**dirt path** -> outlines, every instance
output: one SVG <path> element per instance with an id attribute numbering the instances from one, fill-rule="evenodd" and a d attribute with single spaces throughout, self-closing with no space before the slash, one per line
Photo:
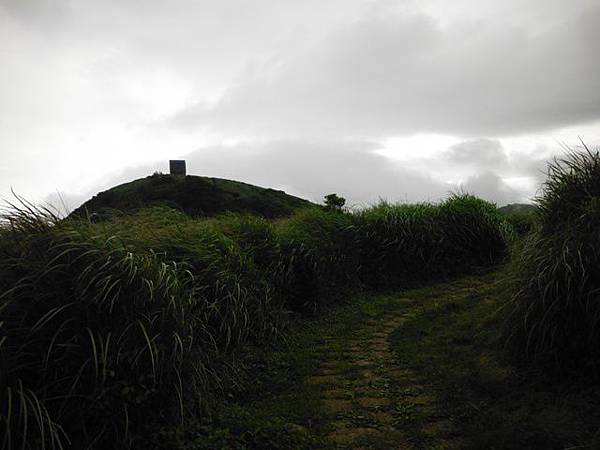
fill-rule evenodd
<path id="1" fill-rule="evenodd" d="M 264 374 L 252 373 L 255 384 L 253 400 L 243 407 L 261 424 L 260 429 L 273 428 L 267 435 L 288 436 L 288 440 L 268 448 L 318 449 L 438 449 L 492 448 L 487 444 L 498 441 L 493 433 L 480 440 L 486 430 L 502 416 L 493 411 L 487 417 L 481 413 L 492 404 L 488 392 L 503 392 L 507 371 L 496 362 L 487 343 L 496 325 L 488 321 L 496 307 L 498 271 L 403 292 L 384 294 L 365 293 L 311 321 L 298 323 L 289 345 L 280 351 L 267 352 L 261 365 Z M 509 431 L 514 428 L 503 423 Z M 479 439 L 484 445 L 474 444 Z"/>
<path id="2" fill-rule="evenodd" d="M 501 358 L 497 340 L 502 322 L 501 312 L 507 298 L 505 272 L 498 270 L 403 292 L 383 294 L 364 293 L 310 320 L 298 322 L 287 344 L 278 349 L 262 349 L 250 361 L 254 363 L 244 403 L 231 405 L 234 421 L 226 424 L 225 430 L 242 430 L 243 445 L 218 448 L 289 450 L 369 449 L 374 450 L 407 449 L 441 450 L 445 449 L 598 448 L 600 389 L 578 386 L 569 378 L 560 383 L 552 378 L 525 377 Z M 247 417 L 241 424 L 238 417 Z"/>
<path id="3" fill-rule="evenodd" d="M 313 388 L 319 389 L 323 404 L 330 422 L 330 430 L 326 438 L 338 448 L 351 449 L 407 449 L 420 448 L 411 444 L 410 434 L 406 432 L 418 417 L 420 431 L 427 439 L 429 448 L 448 449 L 461 447 L 461 442 L 453 439 L 444 432 L 448 425 L 447 419 L 436 412 L 434 395 L 427 387 L 420 384 L 412 372 L 396 362 L 390 346 L 390 337 L 415 311 L 414 301 L 407 298 L 398 298 L 394 303 L 406 305 L 384 317 L 372 318 L 364 322 L 348 336 L 330 335 L 324 338 L 325 347 L 330 349 L 312 375 L 304 381 Z"/>
<path id="4" fill-rule="evenodd" d="M 392 359 L 388 342 L 389 336 L 405 319 L 401 315 L 382 324 L 376 321 L 369 321 L 360 334 L 370 336 L 366 339 L 358 338 L 344 342 L 343 363 L 335 357 L 324 361 L 315 375 L 308 378 L 306 383 L 319 385 L 322 390 L 323 402 L 328 413 L 331 417 L 333 430 L 328 437 L 332 442 L 346 448 L 363 448 L 362 443 L 393 440 L 397 442 L 397 448 L 402 449 L 412 448 L 405 440 L 402 432 L 396 426 L 396 414 L 389 390 L 391 378 L 404 378 L 408 374 L 399 367 L 392 368 L 387 362 Z"/>

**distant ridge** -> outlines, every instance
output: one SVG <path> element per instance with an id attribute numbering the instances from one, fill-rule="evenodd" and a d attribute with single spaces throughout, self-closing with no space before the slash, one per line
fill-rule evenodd
<path id="1" fill-rule="evenodd" d="M 125 213 L 132 213 L 146 207 L 164 205 L 178 209 L 193 217 L 208 217 L 229 211 L 233 212 L 257 214 L 269 218 L 285 217 L 298 209 L 315 205 L 304 199 L 287 194 L 282 191 L 261 187 L 237 181 L 199 176 L 174 176 L 157 173 L 150 176 L 119 185 L 99 193 L 76 209 L 71 215 L 97 214 L 101 218 L 111 215 L 111 210 L 118 210 Z"/>
<path id="2" fill-rule="evenodd" d="M 507 214 L 517 212 L 527 212 L 534 211 L 538 208 L 533 204 L 519 203 L 513 203 L 498 208 L 498 211 L 504 214 Z"/>

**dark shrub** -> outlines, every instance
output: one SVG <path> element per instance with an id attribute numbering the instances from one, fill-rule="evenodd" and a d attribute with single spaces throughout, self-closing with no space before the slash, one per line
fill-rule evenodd
<path id="1" fill-rule="evenodd" d="M 435 276 L 429 271 L 428 264 L 435 260 L 438 251 L 437 244 L 441 241 L 442 229 L 439 225 L 438 216 L 438 207 L 430 204 L 406 205 L 391 205 L 382 203 L 357 214 L 356 239 L 360 255 L 360 277 L 367 284 L 374 287 L 381 287 L 411 284 Z"/>

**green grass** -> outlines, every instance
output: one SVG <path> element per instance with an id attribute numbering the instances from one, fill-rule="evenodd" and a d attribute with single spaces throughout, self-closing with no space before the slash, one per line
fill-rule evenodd
<path id="1" fill-rule="evenodd" d="M 347 351 L 348 342 L 372 339 L 373 329 L 364 325 L 400 315 L 405 321 L 390 337 L 392 353 L 374 370 L 391 374 L 400 367 L 409 371 L 408 377 L 378 379 L 366 387 L 372 395 L 386 397 L 390 404 L 381 410 L 392 417 L 394 432 L 358 436 L 368 448 L 385 449 L 397 444 L 400 435 L 417 448 L 568 448 L 595 443 L 598 390 L 572 374 L 558 378 L 538 369 L 504 360 L 500 330 L 509 311 L 510 342 L 522 350 L 520 364 L 539 361 L 528 352 L 545 325 L 579 326 L 566 347 L 548 347 L 554 356 L 576 344 L 576 357 L 593 355 L 594 330 L 578 308 L 557 309 L 545 301 L 566 291 L 571 305 L 590 297 L 597 235 L 594 195 L 577 199 L 582 205 L 572 210 L 573 192 L 596 178 L 576 172 L 569 180 L 568 226 L 554 227 L 556 200 L 541 208 L 540 225 L 524 237 L 491 204 L 468 195 L 454 196 L 439 204 L 396 205 L 382 204 L 356 213 L 310 208 L 273 221 L 256 215 L 230 214 L 199 220 L 165 205 L 114 214 L 101 221 L 78 217 L 61 220 L 26 204 L 5 213 L 0 230 L 0 423 L 3 448 L 145 448 L 206 449 L 220 448 L 301 449 L 336 448 L 331 438 L 337 420 L 365 430 L 378 429 L 377 417 L 358 405 L 365 387 L 363 371 Z M 352 407 L 333 416 L 324 406 L 321 388 L 307 382 L 325 362 L 332 364 Z M 407 289 L 475 273 L 507 259 L 507 240 L 511 240 L 518 267 L 414 290 Z M 536 300 L 542 282 L 554 283 L 542 303 Z M 525 281 L 529 287 L 509 303 L 511 291 Z M 580 161 L 584 174 L 595 174 L 596 165 Z M 423 393 L 433 399 L 425 407 L 419 400 Z M 539 316 L 550 321 L 535 325 Z M 583 186 L 588 194 L 595 185 Z"/>
<path id="2" fill-rule="evenodd" d="M 510 314 L 504 332 L 507 348 L 514 359 L 524 364 L 532 364 L 561 373 L 576 371 L 594 377 L 600 364 L 600 305 L 599 301 L 600 283 L 600 174 L 600 153 L 586 148 L 579 151 L 572 151 L 548 166 L 548 178 L 537 201 L 539 213 L 539 225 L 534 233 L 527 238 L 514 259 L 514 276 L 517 292 L 513 300 Z"/>
<path id="3" fill-rule="evenodd" d="M 522 237 L 530 233 L 535 230 L 539 223 L 539 214 L 534 210 L 530 210 L 528 211 L 520 211 L 505 213 L 504 218 L 510 225 L 516 234 L 520 237 Z"/>
<path id="4" fill-rule="evenodd" d="M 202 326 L 202 304 L 194 293 L 191 276 L 184 266 L 160 260 L 155 254 L 132 254 L 108 236 L 87 236 L 66 225 L 52 225 L 52 217 L 21 211 L 12 216 L 10 227 L 2 231 L 0 270 L 1 303 L 3 332 L 0 349 L 3 365 L 0 401 L 4 448 L 68 448 L 94 444 L 101 446 L 120 441 L 126 446 L 134 444 L 149 420 L 159 420 L 169 423 L 180 423 L 191 403 L 186 397 L 186 391 L 191 390 L 200 396 L 208 386 L 206 358 L 214 340 L 213 333 Z"/>
<path id="5" fill-rule="evenodd" d="M 375 287 L 390 286 L 405 286 L 468 271 L 474 267 L 491 265 L 505 258 L 507 230 L 494 205 L 469 195 L 454 195 L 439 205 L 424 204 L 410 205 L 393 205 L 382 204 L 358 214 L 357 232 L 363 266 L 360 275 L 367 283 Z"/>
<path id="6" fill-rule="evenodd" d="M 505 257 L 505 227 L 491 204 L 469 196 L 455 196 L 439 205 L 394 206 L 382 205 L 358 214 L 314 208 L 274 222 L 255 216 L 231 214 L 201 221 L 165 206 L 149 208 L 99 221 L 76 217 L 62 220 L 26 204 L 5 213 L 0 233 L 0 359 L 3 369 L 0 379 L 0 425 L 3 431 L 2 447 L 102 448 L 117 442 L 124 448 L 156 446 L 166 436 L 154 436 L 153 430 L 167 430 L 168 439 L 176 439 L 207 418 L 223 398 L 225 387 L 239 382 L 238 355 L 248 344 L 261 345 L 280 340 L 292 317 L 319 312 L 367 285 L 374 288 L 422 283 L 495 263 Z"/>
<path id="7" fill-rule="evenodd" d="M 437 395 L 436 413 L 448 420 L 450 427 L 449 435 L 462 440 L 465 449 L 511 449 L 534 448 L 557 449 L 572 448 L 594 448 L 600 418 L 596 406 L 600 400 L 600 390 L 575 378 L 555 378 L 545 373 L 522 370 L 508 364 L 504 359 L 498 338 L 503 316 L 497 312 L 506 303 L 510 282 L 507 269 L 479 279 L 473 278 L 462 279 L 450 285 L 423 289 L 411 296 L 419 306 L 417 314 L 393 335 L 393 341 L 398 360 L 406 367 L 419 375 L 419 381 Z"/>
<path id="8" fill-rule="evenodd" d="M 524 371 L 504 361 L 498 339 L 503 317 L 497 312 L 507 300 L 509 278 L 507 268 L 481 276 L 464 278 L 411 291 L 376 295 L 364 293 L 313 320 L 300 322 L 291 330 L 288 342 L 268 351 L 257 349 L 246 356 L 245 363 L 249 375 L 243 389 L 235 391 L 234 399 L 223 405 L 211 422 L 212 432 L 227 430 L 227 443 L 232 448 L 339 448 L 327 438 L 333 422 L 341 418 L 359 427 L 370 426 L 369 418 L 352 411 L 334 416 L 327 413 L 320 388 L 302 381 L 316 374 L 322 361 L 337 361 L 336 370 L 351 381 L 358 369 L 343 351 L 349 341 L 360 339 L 368 340 L 371 335 L 366 323 L 374 321 L 383 323 L 391 317 L 402 315 L 409 319 L 391 334 L 392 359 L 382 362 L 381 371 L 391 373 L 399 367 L 411 374 L 408 380 L 391 378 L 380 388 L 391 402 L 389 409 L 395 420 L 394 425 L 414 448 L 508 449 L 539 448 L 549 449 L 596 448 L 600 414 L 596 407 L 600 399 L 600 389 L 576 378 L 556 378 L 544 373 Z M 398 442 L 381 434 L 364 438 L 361 442 L 365 448 L 382 449 L 397 448 Z M 272 440 L 268 445 L 251 439 L 259 430 L 267 430 Z M 424 408 L 418 400 L 420 395 L 432 396 L 433 402 Z M 356 387 L 348 383 L 343 389 L 351 400 Z M 363 356 L 357 355 L 355 359 L 367 357 L 370 350 L 365 346 Z"/>

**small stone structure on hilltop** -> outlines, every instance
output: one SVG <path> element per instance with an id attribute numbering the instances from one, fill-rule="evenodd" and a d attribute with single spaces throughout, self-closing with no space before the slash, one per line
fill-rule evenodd
<path id="1" fill-rule="evenodd" d="M 169 160 L 170 175 L 185 176 L 186 176 L 186 161 L 184 160 Z"/>

